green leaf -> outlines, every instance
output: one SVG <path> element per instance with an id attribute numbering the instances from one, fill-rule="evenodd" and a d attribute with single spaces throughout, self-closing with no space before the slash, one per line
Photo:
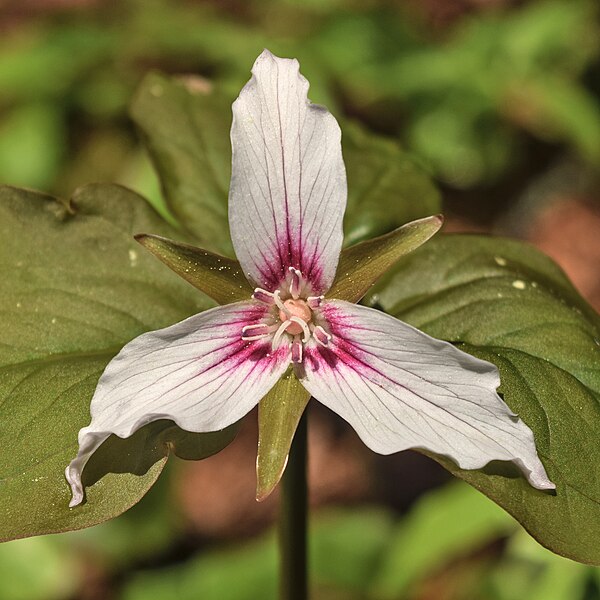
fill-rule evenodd
<path id="1" fill-rule="evenodd" d="M 238 262 L 232 259 L 214 254 L 205 250 L 180 242 L 173 241 L 163 237 L 149 234 L 138 234 L 135 239 L 181 277 L 213 299 L 220 304 L 225 304 L 242 300 L 249 300 L 253 291 L 244 275 Z"/>
<path id="2" fill-rule="evenodd" d="M 299 422 L 309 400 L 311 396 L 297 379 L 294 374 L 290 372 L 278 382 L 275 386 L 259 403 L 259 436 L 256 468 L 257 472 L 257 488 L 256 497 L 259 502 L 266 499 L 271 493 L 281 478 L 285 469 L 291 444 Z"/>
<path id="3" fill-rule="evenodd" d="M 342 123 L 342 145 L 348 180 L 348 202 L 344 224 L 346 246 L 387 233 L 411 221 L 437 214 L 441 211 L 440 195 L 425 172 L 394 142 L 369 132 L 355 123 Z"/>
<path id="4" fill-rule="evenodd" d="M 200 244 L 210 250 L 232 256 L 233 250 L 228 236 L 227 203 L 229 185 L 231 154 L 229 135 L 231 123 L 231 104 L 233 99 L 213 89 L 212 85 L 204 80 L 173 79 L 152 72 L 144 78 L 132 102 L 130 109 L 131 116 L 140 130 L 159 176 L 168 207 L 182 227 L 193 235 Z"/>
<path id="5" fill-rule="evenodd" d="M 68 510 L 70 491 L 62 473 L 77 451 L 77 430 L 90 422 L 89 405 L 97 380 L 107 363 L 126 342 L 146 331 L 166 326 L 213 305 L 210 301 L 138 247 L 132 234 L 145 229 L 168 235 L 174 233 L 138 195 L 116 185 L 91 185 L 77 191 L 70 203 L 36 193 L 8 187 L 0 188 L 0 261 L 3 273 L 0 301 L 3 319 L 3 336 L 0 348 L 0 442 L 11 452 L 3 452 L 0 461 L 0 536 L 2 540 L 87 527 L 113 517 L 135 504 L 146 492 L 159 474 L 169 453 L 181 446 L 184 455 L 207 456 L 230 442 L 236 428 L 208 436 L 185 434 L 168 422 L 156 422 L 125 441 L 112 436 L 95 455 L 84 472 L 88 503 L 79 508 Z"/>
<path id="6" fill-rule="evenodd" d="M 456 343 L 464 350 L 498 365 L 502 383 L 500 390 L 508 404 L 534 431 L 538 452 L 557 488 L 555 495 L 535 490 L 505 463 L 492 463 L 483 471 L 462 471 L 446 458 L 434 457 L 446 468 L 484 493 L 508 511 L 542 544 L 557 553 L 582 562 L 600 565 L 600 479 L 597 475 L 600 456 L 600 318 L 577 293 L 563 273 L 551 260 L 532 248 L 516 241 L 475 236 L 439 236 L 402 260 L 388 277 L 376 286 L 367 301 L 437 337 Z"/>
<path id="7" fill-rule="evenodd" d="M 335 280 L 326 296 L 353 302 L 358 302 L 378 279 L 396 263 L 398 259 L 416 249 L 432 237 L 441 227 L 443 220 L 441 215 L 426 218 L 411 222 L 385 235 L 362 242 L 343 250 L 340 257 Z"/>
<path id="8" fill-rule="evenodd" d="M 229 135 L 232 97 L 201 79 L 171 79 L 159 74 L 150 74 L 143 80 L 131 106 L 131 115 L 141 132 L 159 175 L 168 206 L 182 227 L 192 234 L 202 247 L 232 257 L 233 251 L 228 237 L 227 202 L 230 174 L 231 152 Z M 410 221 L 440 212 L 439 194 L 429 179 L 394 142 L 367 132 L 356 124 L 342 124 L 342 143 L 348 178 L 348 205 L 345 218 L 346 244 L 354 244 L 362 240 L 386 233 Z"/>
<path id="9" fill-rule="evenodd" d="M 386 553 L 381 562 L 371 588 L 372 597 L 382 600 L 405 597 L 411 586 L 452 560 L 478 549 L 501 536 L 505 536 L 512 532 L 517 526 L 511 518 L 497 506 L 465 484 L 453 483 L 424 496 L 400 523 L 392 536 Z"/>

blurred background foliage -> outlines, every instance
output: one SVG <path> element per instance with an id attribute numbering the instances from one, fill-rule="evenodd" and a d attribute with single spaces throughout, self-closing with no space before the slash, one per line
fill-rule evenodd
<path id="1" fill-rule="evenodd" d="M 128 115 L 128 104 L 140 80 L 149 70 L 197 75 L 196 86 L 217 81 L 234 95 L 248 77 L 249 66 L 264 46 L 281 55 L 297 57 L 311 82 L 311 99 L 326 104 L 341 119 L 355 121 L 400 143 L 432 176 L 443 193 L 449 230 L 498 232 L 529 239 L 554 257 L 597 309 L 600 305 L 599 187 L 600 145 L 600 6 L 596 0 L 224 0 L 190 1 L 144 0 L 11 0 L 0 4 L 0 180 L 68 197 L 77 186 L 93 181 L 115 181 L 127 185 L 163 206 L 158 182 Z M 592 600 L 600 598 L 600 571 L 556 556 L 541 548 L 502 510 L 461 482 L 449 482 L 445 472 L 423 457 L 407 453 L 393 457 L 374 457 L 324 409 L 312 410 L 311 487 L 315 508 L 311 534 L 313 586 L 315 599 L 510 600 Z M 200 463 L 174 463 L 140 504 L 115 521 L 81 532 L 13 542 L 0 546 L 0 598 L 11 600 L 203 598 L 233 599 L 276 598 L 276 546 L 270 527 L 276 506 L 275 498 L 259 506 L 254 501 L 253 465 L 256 433 L 250 424 L 227 451 Z"/>

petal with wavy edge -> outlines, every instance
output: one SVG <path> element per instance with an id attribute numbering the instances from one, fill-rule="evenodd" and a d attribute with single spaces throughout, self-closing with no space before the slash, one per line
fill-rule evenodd
<path id="1" fill-rule="evenodd" d="M 463 469 L 479 469 L 492 460 L 512 461 L 523 471 L 532 486 L 541 489 L 554 489 L 537 454 L 532 431 L 509 408 L 495 392 L 501 381 L 495 366 L 463 352 L 448 343 L 433 338 L 391 316 L 373 309 L 336 300 L 324 302 L 321 314 L 327 321 L 332 338 L 327 348 L 313 344 L 306 348 L 302 383 L 313 396 L 350 423 L 368 447 L 381 454 L 388 454 L 410 448 L 423 449 L 449 457 Z"/>
<path id="2" fill-rule="evenodd" d="M 252 70 L 253 75 L 234 103 L 231 136 L 233 157 L 229 204 L 229 218 L 233 245 L 244 272 L 253 283 L 270 290 L 279 286 L 291 266 L 299 269 L 312 284 L 314 294 L 324 293 L 333 281 L 343 239 L 342 222 L 346 204 L 346 175 L 341 152 L 340 129 L 335 119 L 325 108 L 311 103 L 307 98 L 308 82 L 299 72 L 297 60 L 277 58 L 266 49 L 257 59 Z"/>
<path id="3" fill-rule="evenodd" d="M 235 422 L 253 408 L 285 372 L 290 362 L 289 348 L 282 346 L 273 353 L 269 340 L 241 341 L 241 330 L 244 325 L 258 321 L 265 315 L 265 307 L 250 300 L 208 310 L 167 328 L 143 334 L 127 344 L 109 364 L 100 379 L 91 403 L 92 423 L 79 431 L 79 453 L 66 469 L 66 476 L 74 494 L 70 506 L 75 506 L 83 501 L 82 470 L 93 453 L 112 433 L 125 439 L 147 423 L 161 419 L 170 419 L 184 430 L 200 433 L 220 430 Z"/>

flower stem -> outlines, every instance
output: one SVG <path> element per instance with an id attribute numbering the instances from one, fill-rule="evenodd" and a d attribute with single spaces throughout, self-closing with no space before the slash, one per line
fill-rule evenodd
<path id="1" fill-rule="evenodd" d="M 307 451 L 307 416 L 305 411 L 299 422 L 290 450 L 288 463 L 282 479 L 279 524 L 280 564 L 280 600 L 307 600 L 308 596 L 307 569 L 307 482 L 306 473 Z"/>

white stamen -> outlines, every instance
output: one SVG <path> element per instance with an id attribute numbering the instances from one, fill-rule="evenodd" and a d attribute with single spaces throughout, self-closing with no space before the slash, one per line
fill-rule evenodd
<path id="1" fill-rule="evenodd" d="M 265 290 L 261 288 L 256 288 L 252 294 L 252 298 L 259 301 L 271 305 L 274 301 L 274 294 Z"/>
<path id="2" fill-rule="evenodd" d="M 293 267 L 289 267 L 289 271 L 292 275 L 290 285 L 290 293 L 293 299 L 297 300 L 300 295 L 302 284 L 302 276 L 301 272 Z"/>
<path id="3" fill-rule="evenodd" d="M 322 296 L 309 296 L 306 300 L 306 302 L 309 307 L 309 308 L 314 309 L 319 308 L 322 303 L 324 299 L 324 296 L 320 295 Z"/>
<path id="4" fill-rule="evenodd" d="M 310 338 L 310 331 L 307 324 L 304 320 L 299 317 L 295 316 L 290 317 L 288 321 L 296 323 L 301 326 L 304 334 L 303 341 L 305 344 Z"/>
<path id="5" fill-rule="evenodd" d="M 289 310 L 284 304 L 280 297 L 280 292 L 281 291 L 277 290 L 273 293 L 274 300 L 277 306 L 288 318 L 291 316 L 291 312 Z"/>
<path id="6" fill-rule="evenodd" d="M 297 363 L 301 363 L 303 359 L 303 344 L 296 335 L 292 343 L 291 352 L 292 362 Z"/>
<path id="7" fill-rule="evenodd" d="M 273 337 L 272 344 L 272 349 L 275 350 L 277 349 L 279 342 L 287 327 L 291 324 L 292 320 L 287 320 L 282 322 L 278 329 Z"/>
<path id="8" fill-rule="evenodd" d="M 313 336 L 318 343 L 326 348 L 328 346 L 329 342 L 332 338 L 332 336 L 324 330 L 324 328 L 320 326 L 316 326 L 313 331 Z"/>

